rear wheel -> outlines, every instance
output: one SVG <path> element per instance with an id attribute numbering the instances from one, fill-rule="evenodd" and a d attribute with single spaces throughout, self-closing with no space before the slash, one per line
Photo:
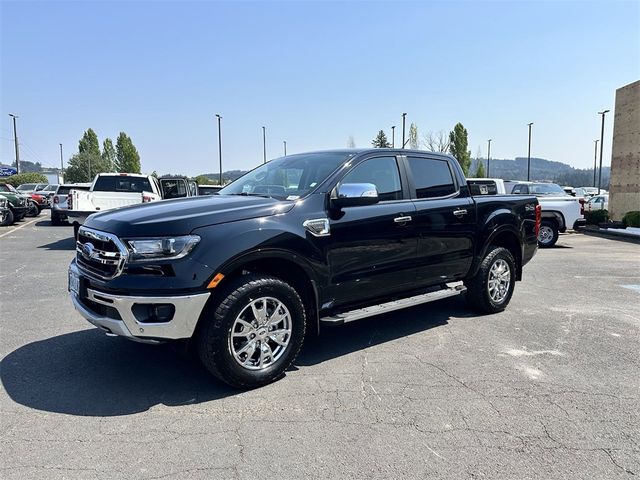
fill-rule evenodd
<path id="1" fill-rule="evenodd" d="M 559 231 L 557 223 L 553 221 L 549 220 L 542 220 L 538 236 L 538 243 L 541 248 L 548 248 L 553 246 L 557 242 L 559 235 Z"/>
<path id="2" fill-rule="evenodd" d="M 220 380 L 236 388 L 253 388 L 267 384 L 281 377 L 296 357 L 304 340 L 306 319 L 304 306 L 295 289 L 278 278 L 262 275 L 251 274 L 242 276 L 231 282 L 220 292 L 219 301 L 210 305 L 206 308 L 198 330 L 196 342 L 200 359 L 207 369 Z"/>
<path id="3" fill-rule="evenodd" d="M 490 248 L 484 258 L 476 275 L 464 283 L 467 288 L 466 298 L 469 304 L 475 309 L 484 313 L 496 313 L 504 310 L 507 306 L 513 293 L 515 281 L 516 263 L 510 251 L 505 248 L 495 246 Z"/>
<path id="4" fill-rule="evenodd" d="M 31 217 L 35 217 L 39 215 L 41 210 L 39 206 L 34 202 L 32 202 L 28 208 L 26 216 Z"/>

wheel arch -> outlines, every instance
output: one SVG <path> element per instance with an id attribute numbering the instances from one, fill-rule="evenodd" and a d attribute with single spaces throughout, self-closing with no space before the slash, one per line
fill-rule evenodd
<path id="1" fill-rule="evenodd" d="M 562 212 L 554 210 L 542 210 L 541 215 L 541 219 L 553 220 L 557 223 L 559 231 L 564 232 L 568 228 L 566 224 L 565 218 Z"/>
<path id="2" fill-rule="evenodd" d="M 509 226 L 504 227 L 493 231 L 489 237 L 485 241 L 479 256 L 475 260 L 471 276 L 476 274 L 482 261 L 485 257 L 490 247 L 495 246 L 506 248 L 512 255 L 516 263 L 516 280 L 520 281 L 522 277 L 523 242 L 521 237 L 517 231 Z"/>

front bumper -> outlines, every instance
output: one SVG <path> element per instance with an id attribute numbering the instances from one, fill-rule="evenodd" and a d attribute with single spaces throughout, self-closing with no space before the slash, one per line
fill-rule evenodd
<path id="1" fill-rule="evenodd" d="M 136 296 L 116 295 L 89 288 L 80 287 L 80 294 L 70 291 L 70 297 L 75 308 L 87 321 L 110 334 L 121 336 L 134 340 L 149 343 L 156 343 L 163 340 L 172 340 L 190 338 L 193 334 L 201 313 L 210 295 L 209 292 L 188 295 L 155 297 L 147 296 Z M 168 321 L 160 323 L 152 323 L 142 318 L 140 312 L 150 305 L 172 305 L 174 309 L 173 317 Z"/>

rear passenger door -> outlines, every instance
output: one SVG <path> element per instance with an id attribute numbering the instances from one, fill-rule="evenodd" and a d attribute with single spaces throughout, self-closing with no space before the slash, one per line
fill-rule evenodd
<path id="1" fill-rule="evenodd" d="M 475 204 L 469 195 L 467 187 L 461 188 L 447 160 L 442 158 L 414 155 L 410 155 L 405 158 L 409 174 L 412 198 L 416 207 L 414 222 L 418 237 L 418 246 L 417 263 L 420 269 L 419 280 L 422 285 L 434 285 L 464 278 L 472 262 L 476 222 Z"/>

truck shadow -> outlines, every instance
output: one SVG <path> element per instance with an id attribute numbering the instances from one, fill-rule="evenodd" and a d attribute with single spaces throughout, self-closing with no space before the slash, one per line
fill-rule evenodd
<path id="1" fill-rule="evenodd" d="M 217 381 L 194 359 L 177 352 L 167 344 L 158 346 L 139 344 L 118 338 L 108 338 L 97 329 L 88 329 L 27 344 L 8 354 L 0 363 L 0 377 L 3 386 L 10 398 L 17 403 L 37 410 L 83 416 L 117 416 L 143 412 L 158 404 L 174 406 L 202 403 L 242 393 Z M 446 324 L 451 315 L 459 317 L 472 316 L 461 299 L 447 299 L 435 304 L 417 307 L 323 330 L 322 335 L 308 341 L 291 370 L 309 368 L 326 360 Z"/>
<path id="2" fill-rule="evenodd" d="M 50 250 L 71 250 L 69 251 L 75 250 L 76 246 L 76 242 L 72 234 L 70 237 L 62 239 L 56 241 L 51 243 L 38 246 L 38 248 Z"/>

